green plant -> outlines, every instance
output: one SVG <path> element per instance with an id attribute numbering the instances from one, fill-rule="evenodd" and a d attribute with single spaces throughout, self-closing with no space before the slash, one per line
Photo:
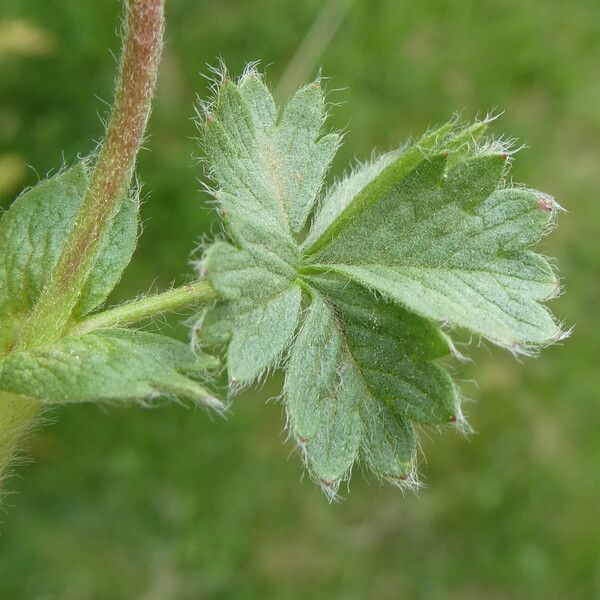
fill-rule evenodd
<path id="1" fill-rule="evenodd" d="M 279 112 L 260 74 L 252 66 L 235 82 L 221 69 L 215 81 L 215 98 L 199 107 L 201 139 L 224 228 L 224 238 L 213 243 L 199 261 L 199 278 L 189 285 L 96 313 L 120 278 L 136 246 L 139 204 L 132 173 L 149 114 L 162 41 L 163 0 L 129 0 L 123 57 L 114 108 L 103 144 L 92 157 L 25 192 L 0 220 L 0 473 L 6 473 L 24 435 L 48 406 L 82 401 L 151 403 L 165 396 L 191 401 L 224 411 L 225 404 L 217 398 L 220 362 L 200 349 L 223 355 L 230 393 L 257 380 L 281 364 L 285 370 L 284 401 L 288 425 L 310 473 L 332 497 L 358 458 L 380 477 L 400 486 L 416 487 L 417 426 L 469 428 L 462 414 L 460 391 L 440 363 L 447 355 L 458 355 L 448 330 L 455 326 L 516 352 L 531 353 L 565 336 L 542 302 L 558 295 L 559 282 L 548 262 L 528 249 L 552 226 L 558 206 L 549 195 L 506 182 L 512 145 L 485 137 L 490 118 L 465 126 L 455 119 L 405 146 L 362 165 L 324 191 L 324 177 L 341 140 L 337 133 L 322 134 L 327 108 L 319 81 L 301 88 Z M 169 338 L 127 327 L 139 321 L 186 305 L 199 311 L 191 347 Z"/>

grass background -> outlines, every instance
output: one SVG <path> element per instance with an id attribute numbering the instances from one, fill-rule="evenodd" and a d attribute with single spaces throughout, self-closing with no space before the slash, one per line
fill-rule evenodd
<path id="1" fill-rule="evenodd" d="M 367 158 L 374 147 L 384 151 L 460 109 L 467 118 L 491 109 L 506 111 L 493 128 L 529 144 L 514 164 L 514 178 L 553 194 L 568 210 L 541 250 L 559 260 L 567 291 L 552 307 L 575 330 L 571 339 L 537 358 L 518 361 L 496 348 L 473 347 L 474 364 L 456 368 L 466 394 L 475 401 L 466 408 L 477 434 L 467 439 L 452 434 L 425 438 L 422 471 L 428 486 L 416 498 L 379 485 L 357 471 L 343 502 L 331 505 L 303 475 L 298 459 L 284 439 L 280 405 L 264 401 L 277 390 L 278 382 L 238 398 L 227 422 L 176 406 L 151 410 L 75 407 L 57 411 L 55 423 L 38 432 L 29 443 L 33 463 L 19 469 L 0 528 L 0 597 L 10 600 L 166 600 L 239 598 L 418 599 L 588 599 L 600 596 L 600 326 L 598 322 L 600 287 L 600 4 L 595 0 L 419 0 L 355 0 L 327 50 L 318 58 L 336 106 L 330 124 L 349 132 L 333 171 L 339 174 L 352 157 Z M 249 60 L 261 59 L 273 84 L 277 83 L 324 4 L 316 0 L 168 0 L 167 42 L 147 151 L 141 155 L 139 173 L 148 194 L 143 210 L 145 229 L 138 252 L 112 300 L 186 281 L 190 251 L 200 236 L 216 229 L 200 189 L 192 115 L 196 94 L 207 95 L 207 82 L 198 74 L 221 55 L 234 74 Z M 0 0 L 0 204 L 6 208 L 22 187 L 91 150 L 102 132 L 99 116 L 105 115 L 114 75 L 120 5 L 116 0 Z M 161 325 L 171 335 L 187 335 L 176 318 Z"/>

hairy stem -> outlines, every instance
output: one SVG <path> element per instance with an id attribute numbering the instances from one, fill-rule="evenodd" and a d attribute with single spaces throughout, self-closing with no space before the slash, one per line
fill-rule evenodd
<path id="1" fill-rule="evenodd" d="M 128 0 L 123 50 L 114 106 L 103 143 L 97 155 L 90 177 L 90 182 L 77 217 L 55 269 L 17 343 L 16 349 L 24 349 L 50 343 L 60 337 L 67 327 L 87 278 L 95 262 L 100 244 L 131 182 L 137 154 L 142 142 L 151 107 L 151 102 L 156 82 L 164 25 L 164 0 Z M 2 393 L 0 397 L 0 482 L 4 476 L 24 434 L 31 430 L 42 411 L 41 403 Z"/>
<path id="2" fill-rule="evenodd" d="M 162 41 L 164 0 L 128 0 L 125 38 L 114 106 L 104 141 L 98 154 L 90 178 L 90 182 L 72 230 L 49 283 L 43 292 L 30 320 L 17 346 L 23 348 L 52 342 L 61 336 L 67 325 L 98 254 L 99 246 L 131 183 L 137 154 L 141 145 L 149 116 L 156 81 Z"/>
<path id="3" fill-rule="evenodd" d="M 216 300 L 217 295 L 213 288 L 205 281 L 184 286 L 156 295 L 129 302 L 115 308 L 94 315 L 78 323 L 70 332 L 77 335 L 85 334 L 97 329 L 109 327 L 125 326 L 172 311 L 195 305 L 206 305 Z"/>
<path id="4" fill-rule="evenodd" d="M 39 403 L 0 391 L 1 414 L 0 419 L 0 489 L 11 464 L 14 462 L 16 451 L 23 438 L 31 429 L 33 423 L 39 418 L 40 408 Z"/>

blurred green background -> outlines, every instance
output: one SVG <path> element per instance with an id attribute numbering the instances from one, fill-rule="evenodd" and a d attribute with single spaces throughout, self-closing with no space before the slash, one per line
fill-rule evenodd
<path id="1" fill-rule="evenodd" d="M 271 83 L 289 88 L 323 68 L 335 107 L 330 125 L 347 130 L 347 139 L 333 170 L 339 175 L 352 157 L 367 158 L 373 148 L 386 150 L 459 110 L 468 118 L 492 109 L 506 111 L 493 128 L 530 145 L 515 161 L 514 178 L 553 194 L 568 210 L 541 250 L 558 259 L 567 291 L 552 307 L 576 330 L 570 340 L 543 353 L 542 358 L 514 360 L 508 353 L 486 346 L 472 348 L 473 364 L 454 367 L 471 402 L 466 409 L 477 434 L 467 438 L 452 434 L 424 436 L 421 471 L 428 486 L 417 497 L 380 485 L 357 471 L 342 501 L 331 505 L 302 473 L 300 461 L 284 438 L 280 404 L 264 401 L 277 392 L 279 381 L 238 398 L 227 421 L 177 406 L 148 410 L 83 406 L 57 411 L 56 421 L 34 435 L 28 450 L 34 461 L 18 470 L 0 527 L 0 598 L 11 600 L 166 600 L 239 598 L 326 599 L 588 599 L 600 597 L 600 322 L 600 3 L 595 0 L 353 0 L 338 28 L 346 3 L 314 0 L 168 0 L 167 43 L 149 139 L 138 170 L 148 196 L 143 207 L 144 231 L 139 250 L 113 300 L 187 280 L 190 252 L 201 236 L 216 231 L 216 223 L 200 188 L 193 110 L 196 94 L 207 95 L 206 66 L 221 56 L 235 74 L 250 60 L 261 59 Z M 0 0 L 0 204 L 6 208 L 22 187 L 89 152 L 100 137 L 113 82 L 121 6 L 117 0 Z M 176 317 L 161 324 L 166 332 L 184 338 L 187 333 Z M 310 28 L 313 32 L 291 69 L 287 68 Z"/>

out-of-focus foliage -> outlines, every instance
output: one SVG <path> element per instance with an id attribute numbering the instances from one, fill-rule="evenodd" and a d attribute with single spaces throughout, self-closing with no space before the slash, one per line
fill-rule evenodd
<path id="1" fill-rule="evenodd" d="M 299 484 L 302 468 L 281 451 L 281 408 L 263 400 L 279 391 L 276 385 L 238 399 L 227 422 L 178 407 L 151 410 L 72 407 L 60 411 L 60 420 L 32 437 L 29 452 L 36 461 L 10 484 L 19 494 L 0 528 L 0 596 L 10 598 L 110 599 L 283 598 L 593 598 L 600 593 L 598 490 L 600 486 L 600 390 L 598 302 L 600 295 L 600 83 L 600 4 L 593 0 L 566 3 L 553 0 L 379 2 L 356 0 L 321 62 L 332 102 L 340 102 L 331 120 L 332 128 L 347 128 L 348 134 L 332 170 L 336 175 L 353 155 L 365 160 L 372 146 L 384 151 L 462 108 L 468 118 L 492 109 L 505 110 L 501 127 L 531 146 L 518 157 L 513 178 L 552 193 L 569 212 L 561 217 L 561 227 L 542 244 L 544 253 L 558 257 L 568 293 L 552 306 L 577 327 L 571 340 L 521 364 L 494 348 L 481 348 L 472 364 L 455 369 L 473 403 L 467 410 L 478 435 L 424 439 L 428 462 L 419 469 L 432 484 L 416 497 L 378 486 L 375 481 L 355 476 L 349 499 L 329 506 L 307 480 Z M 148 196 L 142 208 L 145 234 L 114 300 L 186 278 L 189 250 L 199 232 L 216 229 L 196 179 L 193 107 L 196 93 L 207 96 L 204 62 L 221 55 L 235 73 L 250 59 L 261 58 L 269 81 L 276 83 L 322 7 L 322 1 L 262 0 L 222 1 L 170 0 L 167 4 L 169 23 L 158 98 L 139 172 Z M 0 203 L 5 208 L 20 190 L 56 167 L 56 155 L 63 149 L 66 164 L 100 137 L 105 106 L 93 97 L 110 100 L 115 63 L 106 49 L 116 50 L 120 2 L 93 0 L 0 0 L 0 23 L 24 23 L 48 42 L 23 52 L 24 40 L 0 54 Z M 175 318 L 164 324 L 166 332 L 186 334 Z M 468 383 L 477 372 L 478 387 Z"/>

